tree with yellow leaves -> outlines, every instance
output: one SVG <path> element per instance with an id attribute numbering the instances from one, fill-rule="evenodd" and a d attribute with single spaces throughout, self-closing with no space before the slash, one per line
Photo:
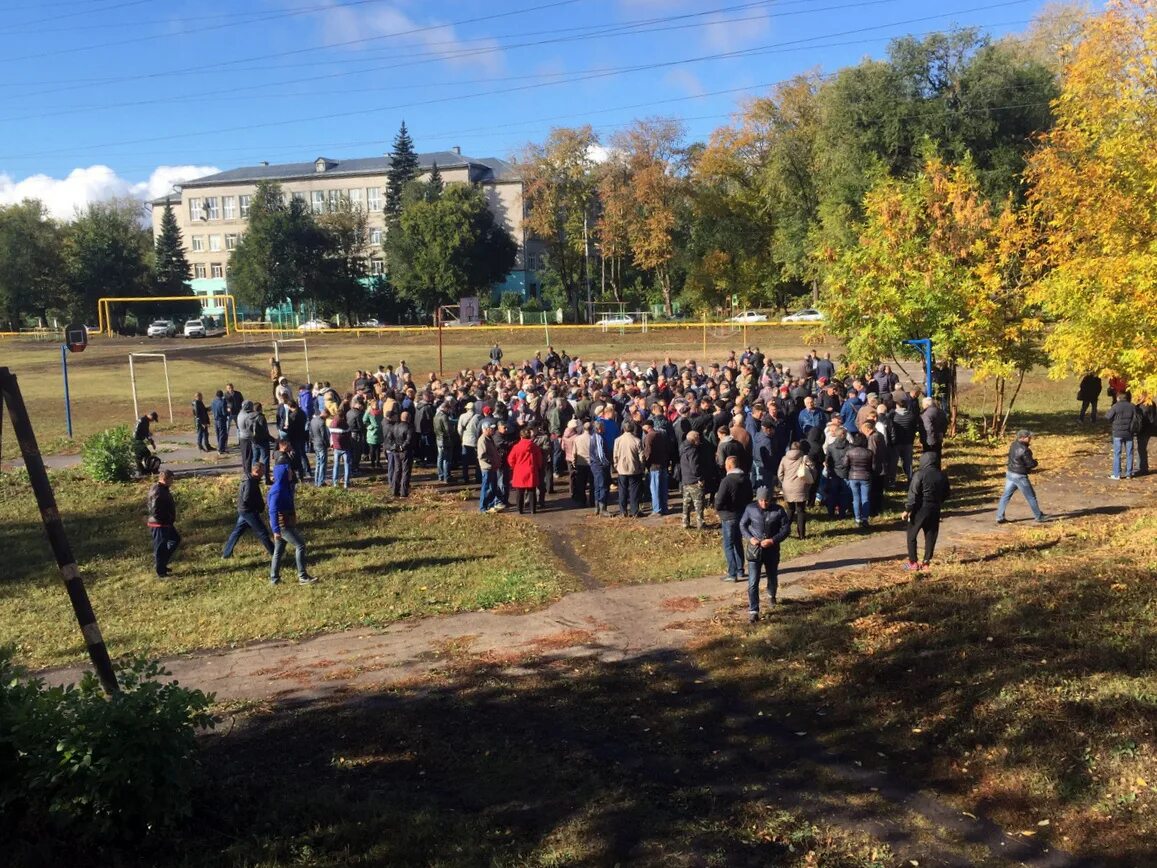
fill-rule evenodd
<path id="1" fill-rule="evenodd" d="M 1132 385 L 1157 390 L 1157 3 L 1152 0 L 1111 0 L 1105 13 L 1087 19 L 1064 67 L 1062 93 L 1053 105 L 1057 124 L 1042 140 L 1027 169 L 1029 207 L 1041 240 L 1032 264 L 1043 275 L 1032 288 L 1030 299 L 1040 304 L 1053 323 L 1045 342 L 1052 361 L 1051 373 L 1058 377 L 1093 370 L 1125 377 Z"/>

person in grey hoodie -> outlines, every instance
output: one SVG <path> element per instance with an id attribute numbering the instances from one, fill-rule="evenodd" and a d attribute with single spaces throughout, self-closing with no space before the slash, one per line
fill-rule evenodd
<path id="1" fill-rule="evenodd" d="M 254 459 L 252 421 L 254 405 L 251 400 L 245 400 L 236 416 L 239 438 L 242 472 L 243 476 L 249 476 Z"/>
<path id="2" fill-rule="evenodd" d="M 478 427 L 473 424 L 477 416 L 474 402 L 468 402 L 465 407 L 465 411 L 460 416 L 457 423 L 457 429 L 461 445 L 463 483 L 470 484 L 470 471 L 472 467 L 477 469 L 477 450 L 479 434 Z"/>

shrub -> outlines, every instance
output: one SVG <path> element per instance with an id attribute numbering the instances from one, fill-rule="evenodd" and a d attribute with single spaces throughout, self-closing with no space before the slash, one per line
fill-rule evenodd
<path id="1" fill-rule="evenodd" d="M 12 663 L 10 649 L 0 649 L 0 838 L 11 836 L 31 840 L 61 835 L 90 844 L 130 843 L 175 824 L 190 815 L 192 786 L 197 772 L 196 729 L 214 725 L 207 711 L 213 696 L 156 680 L 169 674 L 156 661 L 132 660 L 117 673 L 122 692 L 106 697 L 94 675 L 87 673 L 78 686 L 47 687 L 42 679 L 25 677 Z"/>
<path id="2" fill-rule="evenodd" d="M 504 291 L 501 296 L 500 307 L 503 309 L 517 310 L 522 305 L 523 297 L 521 293 L 512 291 Z"/>
<path id="3" fill-rule="evenodd" d="M 83 444 L 83 466 L 92 479 L 103 482 L 127 482 L 133 478 L 136 464 L 131 433 L 126 426 L 118 426 L 90 436 Z"/>

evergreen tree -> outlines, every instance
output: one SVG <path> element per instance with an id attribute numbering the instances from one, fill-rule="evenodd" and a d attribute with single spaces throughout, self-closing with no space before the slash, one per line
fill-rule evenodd
<path id="1" fill-rule="evenodd" d="M 171 202 L 166 201 L 161 223 L 161 230 L 155 245 L 155 273 L 154 294 L 162 296 L 190 295 L 191 289 L 189 282 L 192 275 L 191 268 L 184 251 L 182 237 Z"/>
<path id="2" fill-rule="evenodd" d="M 444 183 L 436 162 L 434 160 L 427 183 L 429 188 L 429 196 L 433 199 L 437 199 L 441 194 L 444 188 Z"/>
<path id="3" fill-rule="evenodd" d="M 415 179 L 419 173 L 419 164 L 412 140 L 403 121 L 394 141 L 390 157 L 390 167 L 387 173 L 387 185 L 385 207 L 384 208 L 387 224 L 395 224 L 401 215 L 403 190 L 408 182 Z"/>

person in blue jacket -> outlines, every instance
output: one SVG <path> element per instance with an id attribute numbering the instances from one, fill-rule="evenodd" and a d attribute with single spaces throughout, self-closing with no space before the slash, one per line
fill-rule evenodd
<path id="1" fill-rule="evenodd" d="M 222 390 L 217 390 L 214 400 L 211 402 L 210 411 L 213 420 L 218 454 L 224 455 L 228 447 L 229 419 L 229 406 Z"/>
<path id="2" fill-rule="evenodd" d="M 780 556 L 780 544 L 789 536 L 791 527 L 787 514 L 772 497 L 770 490 L 766 487 L 760 487 L 756 493 L 756 500 L 747 506 L 741 517 L 739 527 L 744 546 L 748 569 L 748 580 L 749 622 L 759 621 L 759 581 L 761 569 L 766 573 L 769 599 L 771 606 L 777 604 L 778 571 Z"/>
<path id="3" fill-rule="evenodd" d="M 296 480 L 291 457 L 289 453 L 290 445 L 288 440 L 280 440 L 278 444 L 278 455 L 274 470 L 274 480 L 267 494 L 268 513 L 274 542 L 270 576 L 270 584 L 278 584 L 280 580 L 280 564 L 285 551 L 287 541 L 295 546 L 295 557 L 299 583 L 304 585 L 313 584 L 317 580 L 308 573 L 306 567 L 306 545 L 297 528 L 294 495 Z"/>

